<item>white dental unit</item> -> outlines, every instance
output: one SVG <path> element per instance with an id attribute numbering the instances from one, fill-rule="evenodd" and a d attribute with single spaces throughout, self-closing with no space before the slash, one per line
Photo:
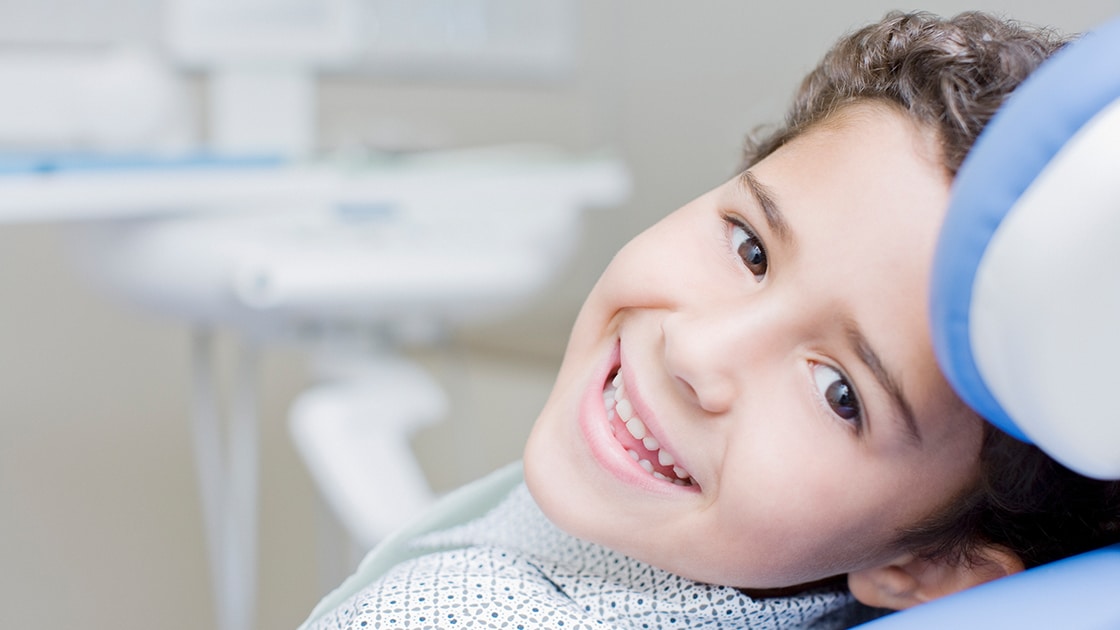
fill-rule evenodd
<path id="1" fill-rule="evenodd" d="M 167 4 L 169 43 L 180 64 L 208 76 L 207 115 L 212 140 L 205 153 L 40 155 L 0 162 L 0 222 L 64 221 L 72 228 L 75 259 L 92 283 L 131 302 L 184 321 L 195 331 L 194 441 L 220 630 L 252 628 L 256 578 L 257 432 L 253 391 L 255 348 L 277 342 L 303 344 L 311 351 L 318 383 L 299 397 L 290 413 L 292 437 L 329 506 L 359 546 L 368 547 L 428 503 L 433 496 L 408 444 L 414 430 L 443 416 L 446 403 L 439 384 L 399 352 L 400 344 L 434 342 L 455 325 L 507 312 L 546 285 L 573 251 L 584 209 L 619 204 L 629 193 L 625 168 L 607 158 L 574 159 L 545 149 L 512 148 L 341 160 L 315 160 L 315 69 L 338 66 L 362 51 L 361 36 L 354 28 L 358 4 L 349 0 L 180 0 Z M 115 53 L 97 62 L 57 56 L 0 57 L 0 82 L 40 81 L 44 72 L 73 72 L 68 89 L 80 90 L 87 76 L 90 95 L 114 81 L 133 90 L 135 81 L 145 82 L 141 111 L 150 113 L 183 107 L 174 73 L 143 57 Z M 236 330 L 246 348 L 228 415 L 220 409 L 210 362 L 210 330 Z M 81 130 L 105 139 L 145 133 L 140 116 L 108 123 L 92 115 L 87 121 L 39 110 L 24 102 L 24 121 L 40 116 L 44 134 Z M 566 57 L 571 42 L 552 31 L 536 61 L 522 54 L 519 60 L 552 68 Z M 487 22 L 517 2 L 468 2 L 482 21 L 466 29 L 485 40 Z M 0 140 L 34 141 L 34 128 L 0 124 Z M 386 0 L 366 5 L 382 9 L 382 25 L 391 25 L 405 5 Z M 417 43 L 385 36 L 381 44 L 400 51 Z M 558 0 L 542 4 L 563 17 L 569 3 Z M 452 5 L 428 1 L 428 12 Z M 61 87 L 29 85 L 25 93 Z"/>

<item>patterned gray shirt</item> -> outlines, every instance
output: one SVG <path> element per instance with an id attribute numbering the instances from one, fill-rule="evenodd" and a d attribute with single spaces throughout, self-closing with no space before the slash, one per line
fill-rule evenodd
<path id="1" fill-rule="evenodd" d="M 816 630 L 846 628 L 866 617 L 866 611 L 843 590 L 815 590 L 788 597 L 754 599 L 732 588 L 694 582 L 569 535 L 547 520 L 522 483 L 488 515 L 466 524 L 422 536 L 413 543 L 431 552 L 399 565 L 317 620 L 313 630 L 359 630 L 381 628 L 608 628 L 641 629 L 672 628 L 812 628 Z"/>

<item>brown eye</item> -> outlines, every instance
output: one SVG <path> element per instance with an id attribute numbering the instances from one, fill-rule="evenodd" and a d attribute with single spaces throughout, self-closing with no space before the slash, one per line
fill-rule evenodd
<path id="1" fill-rule="evenodd" d="M 760 281 L 765 276 L 768 270 L 768 257 L 761 241 L 750 229 L 737 221 L 731 220 L 732 225 L 731 240 L 732 246 L 749 271 Z"/>
<path id="2" fill-rule="evenodd" d="M 858 425 L 861 419 L 861 406 L 854 388 L 843 375 L 836 370 L 825 365 L 816 364 L 813 368 L 813 375 L 815 383 L 825 402 L 835 415 L 843 419 Z"/>

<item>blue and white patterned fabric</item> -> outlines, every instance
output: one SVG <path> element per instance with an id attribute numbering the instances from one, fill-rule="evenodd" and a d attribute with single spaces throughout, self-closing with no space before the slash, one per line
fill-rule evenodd
<path id="1" fill-rule="evenodd" d="M 815 629 L 848 628 L 870 613 L 843 590 L 817 589 L 796 596 L 754 599 L 732 588 L 696 583 L 565 533 L 548 521 L 522 483 L 495 509 L 480 519 L 415 539 L 413 547 L 431 552 L 402 563 L 315 621 L 314 630 L 358 630 L 366 628 L 637 628 L 811 628 Z"/>

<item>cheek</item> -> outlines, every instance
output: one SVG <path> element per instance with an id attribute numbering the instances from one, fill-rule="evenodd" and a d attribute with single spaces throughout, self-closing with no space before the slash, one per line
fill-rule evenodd
<path id="1" fill-rule="evenodd" d="M 871 485 L 858 468 L 858 450 L 842 428 L 823 426 L 824 420 L 805 417 L 803 410 L 788 410 L 766 412 L 769 417 L 754 430 L 741 431 L 728 450 L 720 489 L 721 519 L 729 530 L 737 530 L 745 534 L 744 544 L 758 549 L 772 570 L 792 570 L 791 577 L 825 577 L 801 573 L 813 567 L 832 564 L 839 550 L 858 537 L 866 537 L 868 524 L 879 507 L 868 503 L 869 495 L 864 492 Z"/>
<path id="2" fill-rule="evenodd" d="M 764 573 L 744 577 L 789 584 L 810 581 L 883 563 L 898 552 L 891 545 L 899 531 L 935 511 L 955 494 L 958 485 L 948 480 L 930 483 L 920 465 L 912 466 L 907 457 L 878 457 L 840 428 L 814 424 L 825 421 L 814 418 L 787 418 L 783 422 L 790 430 L 770 429 L 744 433 L 728 452 L 729 457 L 720 498 L 720 520 L 740 558 L 740 564 Z"/>
<path id="3" fill-rule="evenodd" d="M 950 438 L 945 440 L 936 454 L 931 454 L 925 465 L 921 488 L 925 491 L 928 503 L 935 503 L 934 507 L 918 517 L 925 518 L 935 510 L 941 508 L 976 484 L 980 474 L 979 450 L 982 439 L 982 426 L 977 418 L 974 423 L 951 429 L 954 433 Z"/>

